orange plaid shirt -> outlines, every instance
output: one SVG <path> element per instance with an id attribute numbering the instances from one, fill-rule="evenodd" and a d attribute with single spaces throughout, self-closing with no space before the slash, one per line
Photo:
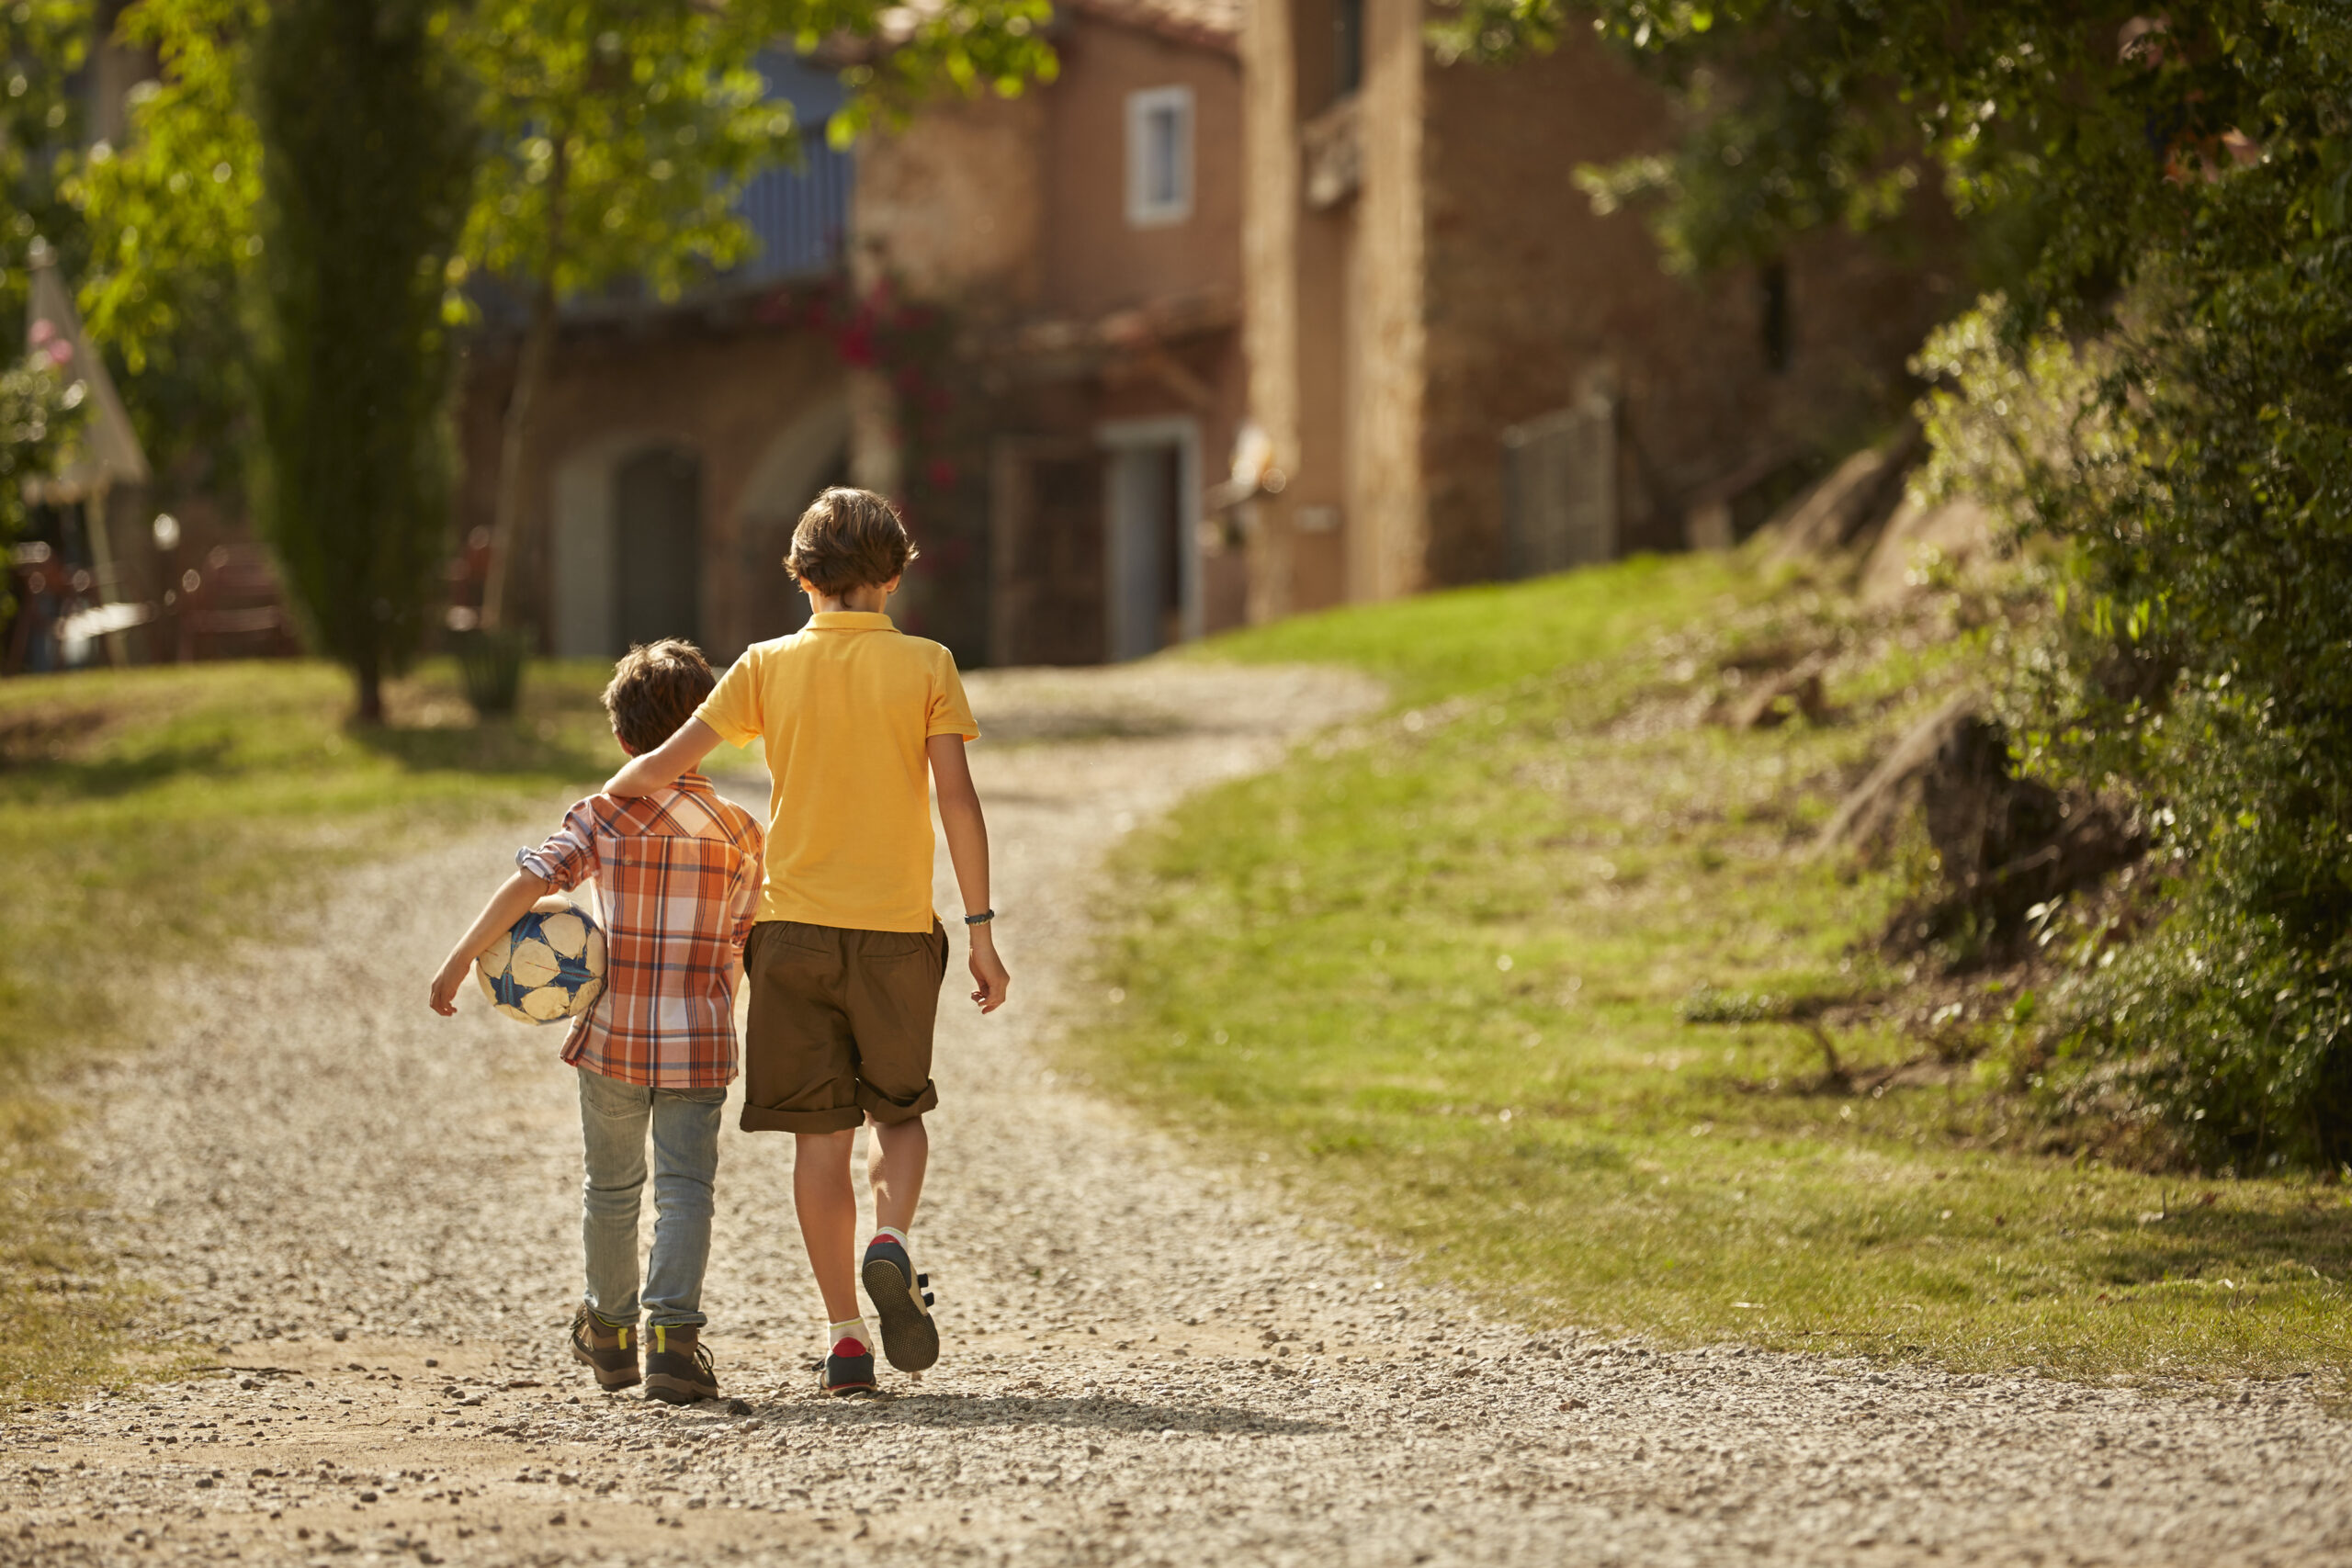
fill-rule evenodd
<path id="1" fill-rule="evenodd" d="M 707 777 L 693 771 L 654 795 L 628 800 L 594 795 L 571 807 L 561 828 L 538 849 L 517 852 L 518 867 L 566 892 L 594 877 L 608 945 L 605 989 L 590 1010 L 575 1022 L 561 1053 L 562 1061 L 621 1081 L 661 1089 L 723 1089 L 736 1077 L 737 1056 L 729 973 L 754 922 L 763 879 L 763 829 L 751 813 L 718 795 Z"/>

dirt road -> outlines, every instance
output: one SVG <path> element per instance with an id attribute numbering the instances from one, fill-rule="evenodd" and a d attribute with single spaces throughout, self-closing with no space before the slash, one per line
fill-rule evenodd
<path id="1" fill-rule="evenodd" d="M 184 982 L 153 1043 L 74 1088 L 92 1108 L 85 1135 L 127 1269 L 169 1292 L 165 1315 L 214 1370 L 53 1411 L 17 1410 L 0 1429 L 0 1562 L 946 1562 L 1035 1564 L 2319 1563 L 2352 1562 L 2352 1440 L 2300 1384 L 2199 1392 L 2094 1387 L 1717 1350 L 1670 1355 L 1588 1334 L 1533 1335 L 1408 1280 L 1362 1246 L 1283 1209 L 1279 1194 L 1057 1081 L 1039 1055 L 1039 1032 L 1107 998 L 1074 998 L 1089 871 L 1114 836 L 1195 784 L 1267 764 L 1288 739 L 1371 697 L 1338 676 L 1175 669 L 978 679 L 973 694 L 994 740 L 974 752 L 995 835 L 1015 1004 L 989 1021 L 952 1010 L 943 1030 L 934 1168 L 916 1247 L 938 1288 L 948 1353 L 935 1372 L 879 1403 L 827 1404 L 812 1393 L 817 1309 L 790 1217 L 786 1140 L 727 1133 L 708 1311 L 728 1400 L 683 1410 L 599 1393 L 560 1351 L 578 1282 L 576 1117 L 554 1032 L 526 1032 L 477 1007 L 451 1022 L 425 1011 L 424 982 L 443 945 L 509 862 L 510 831 L 435 845 L 356 879 L 308 944 Z"/>

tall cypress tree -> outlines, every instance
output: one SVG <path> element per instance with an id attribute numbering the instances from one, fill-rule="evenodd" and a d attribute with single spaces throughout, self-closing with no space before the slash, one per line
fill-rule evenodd
<path id="1" fill-rule="evenodd" d="M 264 151 L 255 374 L 262 452 L 259 516 L 317 646 L 353 671 L 362 723 L 381 721 L 381 682 L 416 652 L 450 520 L 450 346 L 442 314 L 447 265 L 466 214 L 475 143 L 459 80 L 425 0 L 275 0 L 255 43 L 252 101 Z"/>

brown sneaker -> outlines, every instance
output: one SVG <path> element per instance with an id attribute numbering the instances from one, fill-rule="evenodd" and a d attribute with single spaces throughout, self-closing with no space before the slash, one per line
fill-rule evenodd
<path id="1" fill-rule="evenodd" d="M 594 1368 L 599 1385 L 609 1392 L 639 1383 L 640 1380 L 634 1325 L 609 1325 L 582 1305 L 571 1325 L 571 1342 L 574 1359 Z"/>
<path id="2" fill-rule="evenodd" d="M 719 1395 L 710 1352 L 699 1342 L 697 1327 L 653 1325 L 651 1326 L 652 1345 L 647 1359 L 645 1382 L 647 1396 L 673 1404 L 683 1404 Z"/>

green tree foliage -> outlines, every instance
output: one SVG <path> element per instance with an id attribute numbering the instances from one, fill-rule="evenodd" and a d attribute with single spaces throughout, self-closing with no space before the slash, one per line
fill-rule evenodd
<path id="1" fill-rule="evenodd" d="M 78 227 L 59 188 L 54 162 L 45 150 L 70 141 L 79 131 L 82 113 L 72 80 L 86 60 L 90 27 L 87 0 L 0 0 L 0 310 L 10 321 L 22 320 L 28 285 L 28 254 L 33 241 L 40 237 L 77 261 Z"/>
<path id="2" fill-rule="evenodd" d="M 464 220 L 475 145 L 461 80 L 429 7 L 416 0 L 276 0 L 252 43 L 254 118 L 264 152 L 256 297 L 260 327 L 254 375 L 266 468 L 259 516 L 317 643 L 355 672 L 363 721 L 381 719 L 380 681 L 413 655 L 447 537 L 449 447 L 445 420 L 449 361 L 442 310 L 446 273 Z"/>
<path id="3" fill-rule="evenodd" d="M 0 547 L 5 547 L 21 532 L 25 520 L 24 487 L 27 481 L 52 472 L 81 423 L 85 384 L 71 377 L 68 367 L 50 353 L 38 349 L 0 370 Z M 14 608 L 6 578 L 0 578 L 0 616 Z"/>
<path id="4" fill-rule="evenodd" d="M 561 299 L 636 280 L 663 298 L 745 255 L 751 238 L 732 209 L 745 184 L 763 164 L 794 154 L 797 130 L 787 106 L 768 104 L 752 58 L 774 35 L 763 6 L 640 5 L 634 0 L 486 0 L 459 38 L 479 85 L 486 149 L 463 247 L 465 263 L 523 292 L 528 316 L 504 418 L 483 624 L 500 630 L 522 503 L 524 454 L 554 344 Z"/>
<path id="5" fill-rule="evenodd" d="M 2204 1161 L 2238 1168 L 2352 1156 L 2352 13 L 2303 0 L 2230 0 L 2164 10 L 2007 0 L 1956 8 L 1855 0 L 1611 0 L 1573 15 L 1555 0 L 1464 0 L 1436 28 L 1440 51 L 1480 59 L 1556 46 L 1567 27 L 1589 25 L 1674 89 L 1694 112 L 1688 139 L 1664 154 L 1587 175 L 1598 203 L 1648 202 L 1670 256 L 1692 267 L 1769 253 L 1790 232 L 1835 221 L 1865 228 L 1936 192 L 1964 222 L 1980 275 L 2003 292 L 1971 347 L 1949 338 L 1923 364 L 1959 376 L 1936 415 L 1954 461 L 1997 477 L 2020 521 L 2067 546 L 2048 638 L 2019 654 L 2030 761 L 2138 796 L 2177 874 L 2154 925 L 2070 998 L 2055 1081 L 2162 1110 Z M 2016 428 L 2006 457 L 1983 434 L 2006 421 Z"/>
<path id="6" fill-rule="evenodd" d="M 88 231 L 79 300 L 90 336 L 119 362 L 122 391 L 141 441 L 167 491 L 186 488 L 233 497 L 243 490 L 242 451 L 250 440 L 250 328 L 240 283 L 261 250 L 255 214 L 261 193 L 261 147 L 243 97 L 251 41 L 266 11 L 264 0 L 142 0 L 124 10 L 118 27 L 121 41 L 153 51 L 162 73 L 132 91 L 125 145 L 100 143 L 57 157 L 62 191 Z"/>

